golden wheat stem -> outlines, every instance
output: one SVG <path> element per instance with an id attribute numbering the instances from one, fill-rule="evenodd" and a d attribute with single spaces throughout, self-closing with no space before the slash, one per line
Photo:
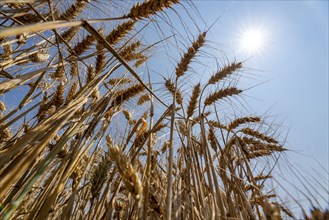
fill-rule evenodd
<path id="1" fill-rule="evenodd" d="M 171 220 L 172 216 L 172 200 L 173 176 L 173 166 L 174 160 L 173 162 L 174 140 L 174 135 L 175 115 L 175 110 L 177 95 L 178 93 L 176 89 L 177 89 L 177 79 L 176 77 L 175 85 L 173 85 L 174 90 L 172 91 L 173 96 L 173 100 L 171 108 L 170 130 L 169 145 L 169 153 L 167 173 L 167 182 L 166 203 L 166 207 L 165 216 L 166 220 Z M 167 82 L 171 82 L 169 80 L 165 83 L 167 84 Z"/>

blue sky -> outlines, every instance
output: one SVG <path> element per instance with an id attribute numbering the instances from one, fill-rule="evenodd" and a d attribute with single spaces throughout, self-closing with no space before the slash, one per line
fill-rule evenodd
<path id="1" fill-rule="evenodd" d="M 267 111 L 278 119 L 286 129 L 288 135 L 286 145 L 292 150 L 288 154 L 290 162 L 312 172 L 312 167 L 328 178 L 328 174 L 318 166 L 316 159 L 328 171 L 328 63 L 328 1 L 234 1 L 195 1 L 196 6 L 208 24 L 212 23 L 218 16 L 223 15 L 211 30 L 210 40 L 220 43 L 226 53 L 238 60 L 247 60 L 244 65 L 255 74 L 256 81 L 265 83 L 247 91 L 248 101 L 257 113 L 261 114 Z M 266 35 L 266 42 L 263 50 L 255 54 L 251 54 L 241 50 L 238 39 L 243 35 L 243 30 L 250 28 L 261 28 Z"/>

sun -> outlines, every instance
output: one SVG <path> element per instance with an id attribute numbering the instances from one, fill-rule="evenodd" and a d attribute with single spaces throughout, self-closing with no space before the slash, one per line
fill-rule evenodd
<path id="1" fill-rule="evenodd" d="M 264 50 L 264 49 L 266 45 L 266 37 L 264 31 L 259 28 L 249 28 L 243 31 L 242 32 L 239 41 L 239 46 L 241 49 L 243 51 L 249 54 L 255 54 L 259 53 Z"/>

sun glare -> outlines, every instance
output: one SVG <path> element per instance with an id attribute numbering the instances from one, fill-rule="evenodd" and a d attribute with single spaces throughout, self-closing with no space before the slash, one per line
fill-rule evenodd
<path id="1" fill-rule="evenodd" d="M 240 40 L 240 48 L 245 52 L 250 54 L 254 54 L 258 53 L 262 51 L 266 45 L 265 44 L 265 36 L 263 31 L 259 29 L 254 28 L 250 28 L 242 32 Z"/>

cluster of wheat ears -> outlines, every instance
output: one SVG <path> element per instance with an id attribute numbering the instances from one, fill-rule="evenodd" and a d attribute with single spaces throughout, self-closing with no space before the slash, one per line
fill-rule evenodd
<path id="1" fill-rule="evenodd" d="M 222 103 L 228 103 L 233 98 L 241 97 L 242 90 L 237 88 L 234 75 L 243 72 L 243 62 L 229 62 L 216 70 L 205 80 L 199 82 L 191 69 L 192 65 L 203 65 L 198 60 L 199 54 L 206 54 L 208 30 L 197 33 L 191 42 L 185 41 L 186 49 L 179 49 L 180 58 L 175 60 L 172 75 L 155 83 L 150 75 L 154 75 L 149 67 L 156 46 L 162 45 L 166 48 L 168 37 L 149 45 L 144 40 L 144 32 L 152 28 L 161 36 L 161 24 L 173 27 L 167 12 L 180 14 L 174 10 L 176 6 L 198 15 L 192 3 L 175 0 L 152 0 L 143 2 L 86 0 L 65 1 L 61 0 L 38 0 L 19 3 L 7 0 L 0 4 L 0 95 L 5 98 L 0 99 L 0 219 L 226 219 L 281 219 L 287 217 L 294 218 L 294 214 L 278 199 L 271 183 L 273 166 L 266 170 L 259 161 L 276 161 L 277 156 L 287 150 L 272 134 L 263 119 L 252 115 L 245 117 L 225 117 L 228 121 L 223 121 Z M 328 217 L 328 213 L 320 209 L 314 209 L 311 216 L 305 218 L 324 219 Z M 171 39 L 177 39 L 177 29 L 171 28 Z M 101 16 L 102 7 L 106 9 L 108 17 Z M 188 81 L 191 76 L 196 80 Z"/>

